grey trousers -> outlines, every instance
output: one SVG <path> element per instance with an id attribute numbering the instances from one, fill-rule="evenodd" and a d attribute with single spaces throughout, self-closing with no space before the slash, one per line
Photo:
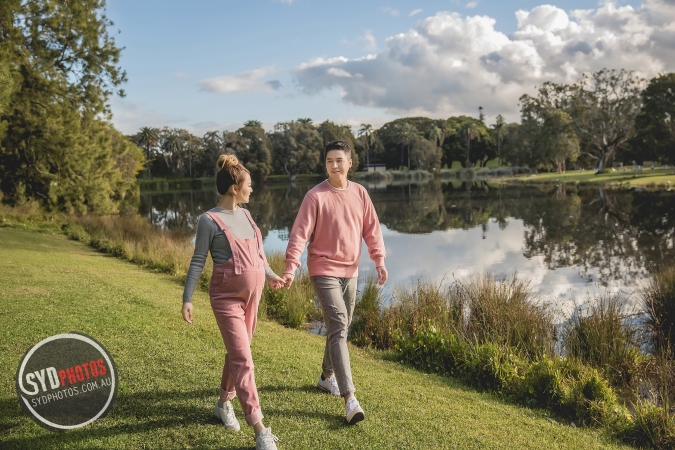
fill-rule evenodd
<path id="1" fill-rule="evenodd" d="M 352 378 L 347 340 L 348 330 L 351 323 L 355 304 L 357 285 L 357 278 L 342 278 L 327 276 L 312 276 L 311 281 L 322 308 L 327 334 L 326 343 L 322 367 L 325 373 L 334 373 L 342 398 L 355 392 Z"/>

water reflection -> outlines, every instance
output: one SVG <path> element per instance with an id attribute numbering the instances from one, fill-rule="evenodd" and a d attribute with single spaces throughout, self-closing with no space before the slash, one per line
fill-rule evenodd
<path id="1" fill-rule="evenodd" d="M 650 268 L 673 260 L 673 246 L 675 197 L 672 192 L 646 192 L 560 185 L 503 187 L 487 182 L 463 182 L 443 183 L 433 180 L 423 184 L 389 184 L 367 185 L 384 230 L 388 257 L 387 262 L 393 280 L 400 283 L 412 282 L 419 276 L 434 279 L 456 276 L 486 268 L 501 273 L 509 273 L 515 270 L 532 279 L 536 289 L 556 295 L 577 296 L 596 285 L 613 289 L 631 287 L 646 277 Z M 267 249 L 283 251 L 294 219 L 303 197 L 311 185 L 256 186 L 249 208 L 262 231 Z M 193 233 L 198 216 L 215 204 L 218 195 L 212 190 L 180 193 L 142 194 L 140 212 L 159 226 Z M 371 268 L 365 252 L 362 261 L 363 270 Z"/>

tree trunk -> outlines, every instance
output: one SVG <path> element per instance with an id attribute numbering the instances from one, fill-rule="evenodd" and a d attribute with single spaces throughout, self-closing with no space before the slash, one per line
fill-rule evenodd
<path id="1" fill-rule="evenodd" d="M 150 168 L 151 163 L 150 150 L 150 146 L 148 145 L 146 146 L 147 160 L 146 177 L 149 178 L 151 178 L 151 166 Z"/>

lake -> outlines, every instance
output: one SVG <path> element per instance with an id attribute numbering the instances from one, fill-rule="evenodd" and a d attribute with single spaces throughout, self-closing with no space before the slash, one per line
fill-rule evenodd
<path id="1" fill-rule="evenodd" d="M 387 292 L 394 287 L 414 284 L 420 278 L 446 282 L 485 270 L 504 275 L 515 272 L 531 280 L 535 291 L 570 305 L 591 295 L 609 291 L 630 291 L 648 278 L 650 269 L 674 261 L 675 195 L 673 191 L 613 190 L 591 185 L 536 185 L 506 186 L 484 181 L 466 182 L 443 182 L 432 180 L 421 184 L 363 184 L 368 188 L 382 226 L 387 254 L 386 264 L 390 274 Z M 295 216 L 305 194 L 313 185 L 282 185 L 255 186 L 248 208 L 263 233 L 266 252 L 284 251 Z M 198 216 L 215 205 L 218 197 L 213 189 L 197 191 L 141 194 L 140 213 L 160 227 L 194 233 Z M 360 265 L 361 273 L 375 271 L 364 244 Z"/>

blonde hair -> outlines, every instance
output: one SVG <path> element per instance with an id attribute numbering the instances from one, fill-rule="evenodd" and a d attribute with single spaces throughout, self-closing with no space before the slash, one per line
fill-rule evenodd
<path id="1" fill-rule="evenodd" d="M 216 163 L 217 174 L 216 175 L 216 184 L 219 194 L 224 195 L 229 191 L 230 186 L 235 185 L 239 186 L 244 180 L 244 174 L 250 174 L 250 172 L 241 164 L 236 156 L 232 154 L 223 154 L 218 159 Z"/>

